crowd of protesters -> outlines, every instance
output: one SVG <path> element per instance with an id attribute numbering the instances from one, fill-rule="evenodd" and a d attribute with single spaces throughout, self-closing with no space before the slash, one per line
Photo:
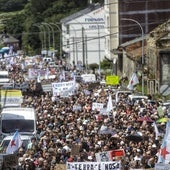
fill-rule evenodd
<path id="1" fill-rule="evenodd" d="M 161 123 L 157 124 L 159 132 L 157 137 L 152 123 L 157 121 L 160 117 L 167 116 L 167 110 L 163 108 L 163 115 L 160 115 L 157 108 L 162 104 L 160 100 L 155 100 L 154 103 L 151 95 L 148 100 L 143 100 L 135 102 L 131 101 L 126 94 L 119 95 L 119 100 L 115 105 L 115 90 L 105 85 L 97 84 L 91 88 L 89 83 L 78 82 L 79 86 L 74 95 L 64 98 L 58 96 L 54 99 L 51 92 L 45 92 L 41 89 L 37 89 L 37 79 L 27 81 L 25 77 L 26 71 L 24 71 L 19 67 L 10 71 L 10 75 L 15 83 L 22 83 L 28 81 L 29 85 L 27 91 L 23 92 L 24 96 L 22 107 L 33 107 L 37 115 L 37 132 L 36 136 L 31 138 L 31 141 L 26 148 L 21 147 L 18 151 L 18 170 L 53 170 L 57 164 L 65 164 L 68 162 L 95 162 L 96 160 L 95 154 L 101 152 L 119 149 L 123 149 L 125 152 L 125 156 L 114 159 L 121 161 L 121 165 L 124 170 L 132 169 L 153 168 L 158 160 L 158 155 L 163 136 L 165 132 L 165 123 Z M 97 110 L 92 110 L 92 102 L 104 103 L 105 107 L 107 104 L 109 95 L 112 95 L 114 106 L 113 110 L 108 114 L 102 114 Z M 59 76 L 54 79 L 46 80 L 42 80 L 43 83 L 55 82 L 59 81 Z M 107 128 L 109 133 L 100 133 L 102 127 Z M 72 77 L 68 75 L 65 81 L 72 80 Z M 143 121 L 139 121 L 139 117 L 147 117 L 147 119 L 143 119 Z M 80 106 L 79 109 L 73 109 L 75 105 Z M 75 146 L 80 149 L 76 152 L 74 152 Z"/>

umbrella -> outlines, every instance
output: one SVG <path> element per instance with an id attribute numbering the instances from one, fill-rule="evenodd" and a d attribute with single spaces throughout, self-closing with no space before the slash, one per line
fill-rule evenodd
<path id="1" fill-rule="evenodd" d="M 147 116 L 142 116 L 144 117 L 139 117 L 137 120 L 137 121 L 142 122 L 144 121 L 152 123 L 153 122 L 154 122 L 151 118 Z"/>
<path id="2" fill-rule="evenodd" d="M 159 119 L 155 122 L 160 123 L 165 123 L 170 119 L 166 117 L 164 117 Z"/>
<path id="3" fill-rule="evenodd" d="M 130 141 L 139 142 L 143 140 L 143 137 L 137 134 L 132 134 L 134 135 L 129 135 L 124 138 Z"/>
<path id="4" fill-rule="evenodd" d="M 5 50 L 9 50 L 11 48 L 7 47 L 3 47 L 0 49 Z"/>

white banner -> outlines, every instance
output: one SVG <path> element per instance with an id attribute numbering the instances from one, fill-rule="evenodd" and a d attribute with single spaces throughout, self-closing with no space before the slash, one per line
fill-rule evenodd
<path id="1" fill-rule="evenodd" d="M 46 73 L 46 70 L 44 69 L 39 69 L 29 68 L 28 73 L 28 78 L 31 79 L 36 79 L 38 75 L 40 78 L 44 78 Z"/>
<path id="2" fill-rule="evenodd" d="M 66 166 L 66 170 L 119 170 L 121 169 L 120 162 L 116 161 L 112 162 L 67 162 Z"/>
<path id="3" fill-rule="evenodd" d="M 20 107 L 23 101 L 23 98 L 19 97 L 8 97 L 4 98 L 1 98 L 1 106 L 5 107 L 6 106 L 7 107 L 12 106 L 16 106 Z"/>
<path id="4" fill-rule="evenodd" d="M 84 82 L 95 82 L 96 81 L 96 77 L 95 74 L 82 74 L 81 76 Z"/>
<path id="5" fill-rule="evenodd" d="M 65 95 L 66 92 L 68 95 L 72 95 L 73 94 L 76 87 L 75 81 L 70 81 L 68 82 L 64 82 L 52 83 L 52 86 L 53 96 L 60 96 Z"/>
<path id="6" fill-rule="evenodd" d="M 96 110 L 99 111 L 103 109 L 104 104 L 102 103 L 93 102 L 92 105 L 92 110 Z"/>

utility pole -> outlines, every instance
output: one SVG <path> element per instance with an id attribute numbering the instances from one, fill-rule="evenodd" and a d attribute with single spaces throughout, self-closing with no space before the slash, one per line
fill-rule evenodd
<path id="1" fill-rule="evenodd" d="M 82 55 L 83 63 L 83 67 L 85 67 L 85 49 L 84 36 L 84 27 L 82 27 Z"/>
<path id="2" fill-rule="evenodd" d="M 86 57 L 86 72 L 87 74 L 88 66 L 88 53 L 87 40 L 87 35 L 85 35 L 85 45 Z"/>
<path id="3" fill-rule="evenodd" d="M 100 61 L 101 63 L 101 58 L 100 45 L 100 33 L 99 24 L 97 25 L 98 31 L 98 44 L 99 58 L 99 77 L 101 80 L 101 64 Z"/>

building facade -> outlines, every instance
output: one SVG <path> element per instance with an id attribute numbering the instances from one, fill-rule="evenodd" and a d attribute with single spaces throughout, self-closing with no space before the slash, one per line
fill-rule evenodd
<path id="1" fill-rule="evenodd" d="M 89 7 L 72 15 L 61 20 L 62 28 L 62 45 L 63 51 L 67 53 L 68 54 L 66 58 L 69 63 L 72 64 L 76 65 L 80 64 L 84 66 L 87 65 L 95 63 L 99 64 L 104 58 L 105 56 L 105 35 L 106 37 L 105 28 L 105 12 L 104 7 L 99 5 L 100 4 L 91 4 Z"/>
<path id="2" fill-rule="evenodd" d="M 152 80 L 153 84 L 152 82 L 153 86 L 155 83 L 153 82 L 157 81 L 159 84 L 159 92 L 163 95 L 165 96 L 170 94 L 170 20 L 168 20 L 168 21 L 160 25 L 153 30 L 149 35 L 150 35 L 147 41 L 146 58 L 146 65 L 148 73 L 148 78 Z"/>
<path id="3" fill-rule="evenodd" d="M 110 36 L 107 37 L 106 57 L 107 57 L 116 61 L 115 66 L 117 69 L 118 74 L 123 74 L 123 54 L 118 51 L 117 48 L 122 44 L 128 41 L 132 40 L 136 38 L 142 37 L 142 31 L 144 36 L 147 34 L 159 25 L 165 22 L 169 19 L 170 13 L 170 5 L 169 0 L 114 0 L 105 0 L 106 18 L 106 27 L 107 31 L 106 31 Z"/>

